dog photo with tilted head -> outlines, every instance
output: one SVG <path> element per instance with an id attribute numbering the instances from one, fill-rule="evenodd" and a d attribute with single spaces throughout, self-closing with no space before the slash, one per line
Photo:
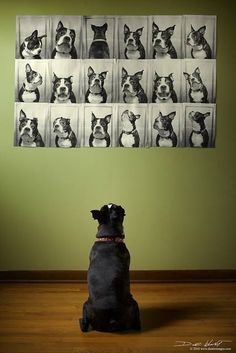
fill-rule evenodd
<path id="1" fill-rule="evenodd" d="M 91 28 L 94 33 L 93 41 L 92 42 L 89 49 L 89 58 L 94 59 L 106 59 L 110 58 L 110 52 L 106 37 L 106 33 L 108 28 L 108 24 L 106 22 L 104 25 L 100 26 L 91 25 Z"/>
<path id="2" fill-rule="evenodd" d="M 41 56 L 40 56 L 42 49 L 42 39 L 48 36 L 46 34 L 39 36 L 38 35 L 38 30 L 34 30 L 31 35 L 25 38 L 23 42 L 20 46 L 20 55 L 22 59 L 41 59 Z"/>
<path id="3" fill-rule="evenodd" d="M 119 146 L 122 147 L 139 147 L 140 141 L 140 137 L 136 127 L 136 120 L 141 118 L 140 117 L 139 113 L 135 115 L 132 111 L 128 110 L 126 110 L 122 113 L 121 118 L 121 122 L 122 130 L 119 137 Z"/>
<path id="4" fill-rule="evenodd" d="M 93 218 L 99 223 L 95 241 L 90 253 L 90 261 L 87 278 L 88 282 L 89 297 L 83 306 L 83 316 L 80 320 L 80 326 L 82 331 L 87 332 L 90 328 L 99 331 L 112 332 L 130 330 L 140 330 L 141 328 L 138 305 L 130 292 L 129 268 L 130 262 L 130 254 L 124 242 L 125 236 L 123 226 L 123 222 L 125 214 L 125 210 L 120 206 L 111 203 L 103 206 L 100 210 L 91 210 Z"/>
<path id="5" fill-rule="evenodd" d="M 172 123 L 173 120 L 176 115 L 175 111 L 165 115 L 163 115 L 160 111 L 158 116 L 155 120 L 153 126 L 154 129 L 158 131 L 156 138 L 156 146 L 159 147 L 176 147 L 177 145 L 177 137 L 175 133 L 173 128 Z"/>
<path id="6" fill-rule="evenodd" d="M 123 95 L 123 101 L 126 103 L 147 103 L 147 96 L 142 87 L 140 83 L 141 79 L 142 79 L 144 70 L 139 71 L 132 75 L 128 74 L 127 70 L 124 68 L 122 68 L 121 86 Z"/>
<path id="7" fill-rule="evenodd" d="M 153 21 L 152 28 L 152 37 L 153 55 L 153 59 L 176 59 L 177 57 L 177 53 L 175 48 L 172 43 L 171 38 L 174 33 L 175 25 L 167 28 L 164 30 L 160 30 L 158 26 Z"/>
<path id="8" fill-rule="evenodd" d="M 204 36 L 206 31 L 206 26 L 201 27 L 197 30 L 194 29 L 192 25 L 191 26 L 191 30 L 189 34 L 187 36 L 186 44 L 191 47 L 191 54 L 192 58 L 197 59 L 211 59 L 212 57 L 212 52 L 210 46 Z"/>
<path id="9" fill-rule="evenodd" d="M 204 148 L 208 147 L 209 141 L 209 136 L 208 132 L 206 128 L 205 121 L 206 118 L 212 114 L 210 112 L 204 113 L 202 113 L 198 111 L 191 111 L 188 116 L 191 122 L 192 126 L 191 132 L 189 137 L 189 141 L 190 147 L 199 147 Z"/>
<path id="10" fill-rule="evenodd" d="M 85 96 L 85 102 L 88 103 L 106 103 L 107 99 L 107 95 L 106 91 L 104 87 L 104 83 L 107 75 L 107 71 L 104 71 L 100 73 L 95 73 L 94 69 L 90 66 L 89 66 L 87 75 L 88 77 L 88 86 L 89 86 Z"/>
<path id="11" fill-rule="evenodd" d="M 188 82 L 189 86 L 188 96 L 191 103 L 208 103 L 208 92 L 206 87 L 203 83 L 200 73 L 200 70 L 198 66 L 191 75 L 185 72 L 183 73 L 187 82 Z"/>
<path id="12" fill-rule="evenodd" d="M 93 112 L 91 115 L 91 129 L 92 131 L 89 138 L 89 146 L 92 147 L 109 147 L 111 142 L 111 139 L 108 130 L 108 126 L 111 120 L 111 114 L 107 115 L 103 118 L 97 118 Z"/>
<path id="13" fill-rule="evenodd" d="M 124 54 L 126 59 L 145 59 L 145 50 L 143 45 L 141 41 L 142 31 L 143 33 L 143 27 L 138 29 L 135 31 L 131 31 L 129 27 L 125 23 L 124 28 L 124 34 L 125 50 Z"/>
<path id="14" fill-rule="evenodd" d="M 70 29 L 66 27 L 64 27 L 63 23 L 59 20 L 56 30 L 55 43 L 55 47 L 53 50 L 51 57 L 53 59 L 77 59 L 77 52 L 75 46 L 75 42 L 76 34 L 74 29 Z"/>
<path id="15" fill-rule="evenodd" d="M 50 103 L 76 103 L 76 99 L 72 89 L 72 82 L 73 84 L 72 76 L 67 77 L 63 78 L 59 77 L 54 73 L 53 74 L 53 79 L 52 81 L 53 85 L 51 99 Z"/>
<path id="16" fill-rule="evenodd" d="M 32 118 L 28 118 L 25 113 L 21 108 L 19 118 L 19 137 L 20 135 L 19 142 L 19 146 L 24 147 L 44 147 L 45 145 L 42 138 L 41 134 L 39 133 L 38 126 L 38 118 L 34 117 Z"/>
<path id="17" fill-rule="evenodd" d="M 69 118 L 59 117 L 53 121 L 53 133 L 56 135 L 55 139 L 55 143 L 56 147 L 68 148 L 72 148 L 76 147 L 77 141 L 76 135 L 75 134 L 71 127 L 70 120 Z"/>
<path id="18" fill-rule="evenodd" d="M 38 88 L 43 82 L 41 74 L 32 69 L 29 63 L 27 63 L 25 67 L 25 79 L 19 91 L 18 98 L 20 102 L 25 102 L 29 103 L 34 102 L 39 102 L 40 98 L 40 93 Z"/>

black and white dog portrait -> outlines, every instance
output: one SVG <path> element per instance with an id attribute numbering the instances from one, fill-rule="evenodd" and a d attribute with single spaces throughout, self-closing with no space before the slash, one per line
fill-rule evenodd
<path id="1" fill-rule="evenodd" d="M 195 104 L 185 104 L 185 114 L 184 112 L 185 119 L 185 146 L 190 147 L 196 147 L 201 148 L 214 147 L 215 135 L 215 104 L 203 104 L 199 105 Z"/>
<path id="2" fill-rule="evenodd" d="M 146 123 L 147 109 L 147 105 L 121 105 L 121 104 L 117 106 L 118 132 L 118 147 L 146 147 Z"/>
<path id="3" fill-rule="evenodd" d="M 114 45 L 115 41 L 115 18 L 113 17 L 91 16 L 93 17 L 84 17 L 84 40 L 85 44 L 84 46 L 86 49 L 84 54 L 84 58 L 97 59 L 107 59 L 115 57 L 115 49 Z"/>
<path id="4" fill-rule="evenodd" d="M 167 16 L 161 15 L 163 16 L 153 16 L 152 20 L 152 24 L 150 29 L 151 45 L 151 58 L 156 59 L 178 59 L 182 58 L 182 16 Z"/>
<path id="5" fill-rule="evenodd" d="M 85 95 L 85 102 L 88 103 L 106 103 L 107 101 L 107 93 L 104 84 L 107 75 L 107 71 L 99 72 L 101 73 L 96 73 L 92 67 L 93 66 L 89 66 L 87 74 L 88 78 L 88 87 L 87 91 Z"/>
<path id="6" fill-rule="evenodd" d="M 47 46 L 48 34 L 49 18 L 45 16 L 17 16 L 16 21 L 17 40 L 16 43 L 16 58 L 21 59 L 28 59 L 26 60 L 34 59 L 38 59 L 47 58 Z"/>
<path id="7" fill-rule="evenodd" d="M 185 56 L 186 58 L 201 59 L 213 59 L 217 56 L 215 55 L 216 49 L 216 16 L 184 16 L 185 24 L 184 38 Z"/>
<path id="8" fill-rule="evenodd" d="M 53 74 L 53 81 L 52 79 L 53 86 L 52 90 L 51 103 L 61 103 L 65 104 L 70 103 L 76 103 L 76 99 L 72 89 L 72 82 L 73 84 L 72 76 L 66 77 L 58 77 L 54 72 Z"/>
<path id="9" fill-rule="evenodd" d="M 31 65 L 28 63 L 26 63 L 25 68 L 25 78 L 23 82 L 19 91 L 18 98 L 19 102 L 26 102 L 30 103 L 34 102 L 38 102 L 40 101 L 40 97 L 39 86 L 41 86 L 43 82 L 42 75 L 38 72 L 32 69 Z"/>
<path id="10" fill-rule="evenodd" d="M 208 103 L 208 93 L 207 89 L 202 80 L 199 67 L 196 67 L 194 71 L 190 74 L 185 72 L 183 73 L 189 85 L 189 93 L 188 91 L 189 98 L 191 103 Z"/>
<path id="11" fill-rule="evenodd" d="M 88 104 L 84 106 L 84 110 L 82 114 L 83 115 L 84 131 L 84 147 L 112 147 L 112 136 L 113 130 L 112 132 L 113 126 L 112 121 L 114 116 L 113 109 L 113 105 L 111 104 L 98 105 L 92 104 Z"/>
<path id="12" fill-rule="evenodd" d="M 100 210 L 91 210 L 92 216 L 98 223 L 98 230 L 96 236 L 96 240 L 92 247 L 90 254 L 90 262 L 88 272 L 88 285 L 89 295 L 88 299 L 83 306 L 83 315 L 80 321 L 81 330 L 85 332 L 91 329 L 108 332 L 132 330 L 140 330 L 141 326 L 138 305 L 130 292 L 129 274 L 130 256 L 129 252 L 124 242 L 125 237 L 123 227 L 123 222 L 125 214 L 125 210 L 120 206 L 111 203 L 103 206 Z"/>
<path id="13" fill-rule="evenodd" d="M 72 148 L 79 147 L 78 124 L 78 107 L 73 105 L 67 104 L 69 105 L 51 105 L 50 108 L 50 147 L 63 148 Z"/>
<path id="14" fill-rule="evenodd" d="M 139 16 L 139 20 L 137 22 L 137 17 L 131 16 L 121 16 L 118 18 L 119 54 L 119 58 L 124 59 L 146 59 L 148 56 L 147 42 L 148 28 L 148 24 L 147 17 L 143 16 Z"/>
<path id="15" fill-rule="evenodd" d="M 182 104 L 160 104 L 156 105 L 152 105 L 150 108 L 150 113 L 152 118 L 151 121 L 152 126 L 150 127 L 152 132 L 151 137 L 151 146 L 156 147 L 177 147 L 182 145 L 182 136 L 180 128 L 182 119 Z"/>
<path id="16" fill-rule="evenodd" d="M 72 29 L 65 27 L 61 21 L 59 21 L 56 29 L 55 40 L 55 47 L 52 52 L 51 58 L 54 59 L 77 59 L 77 52 L 75 46 L 74 47 L 76 34 L 74 29 Z"/>
<path id="17" fill-rule="evenodd" d="M 215 60 L 206 60 L 208 59 L 200 60 L 191 60 L 186 59 L 183 64 L 183 73 L 182 77 L 183 83 L 182 88 L 183 86 L 183 102 L 198 103 L 215 103 L 215 82 L 216 78 L 215 67 Z"/>
<path id="18" fill-rule="evenodd" d="M 46 143 L 45 144 L 46 136 L 46 122 L 48 114 L 48 109 L 47 104 L 34 104 L 26 103 L 18 104 L 16 102 L 15 109 L 15 116 L 16 114 L 15 120 L 16 124 L 15 135 L 15 145 L 22 147 L 45 147 Z"/>

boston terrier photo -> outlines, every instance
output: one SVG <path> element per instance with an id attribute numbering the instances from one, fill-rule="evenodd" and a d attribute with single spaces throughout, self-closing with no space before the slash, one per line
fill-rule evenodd
<path id="1" fill-rule="evenodd" d="M 126 59 L 145 59 L 145 50 L 143 45 L 142 45 L 140 37 L 141 37 L 143 29 L 143 27 L 138 29 L 135 31 L 130 31 L 130 29 L 125 23 L 124 28 L 124 34 L 125 50 L 124 54 Z"/>
<path id="2" fill-rule="evenodd" d="M 123 95 L 123 101 L 126 103 L 147 103 L 147 97 L 140 83 L 140 81 L 142 78 L 143 74 L 143 70 L 135 73 L 134 75 L 129 75 L 126 69 L 122 68 L 122 77 L 121 84 Z"/>
<path id="3" fill-rule="evenodd" d="M 22 59 L 41 59 L 40 55 L 42 48 L 42 38 L 43 38 L 47 37 L 46 33 L 45 35 L 38 36 L 38 30 L 35 30 L 29 37 L 25 38 L 24 42 L 20 45 L 20 55 Z"/>
<path id="4" fill-rule="evenodd" d="M 174 32 L 175 26 L 169 27 L 164 30 L 160 30 L 158 26 L 153 22 L 152 27 L 152 35 L 153 55 L 153 59 L 176 59 L 177 57 L 177 53 L 171 41 L 171 38 Z"/>
<path id="5" fill-rule="evenodd" d="M 197 59 L 211 59 L 212 57 L 212 53 L 211 49 L 204 36 L 206 31 L 206 26 L 201 27 L 197 30 L 194 29 L 192 25 L 191 26 L 191 32 L 188 34 L 186 44 L 190 46 L 191 46 L 191 54 L 192 58 Z"/>
<path id="6" fill-rule="evenodd" d="M 107 99 L 107 95 L 106 91 L 104 87 L 104 82 L 106 78 L 107 72 L 107 71 L 102 72 L 98 74 L 99 73 L 95 73 L 95 72 L 91 66 L 88 69 L 88 74 L 87 72 L 88 80 L 88 85 L 89 87 L 86 93 L 85 98 L 85 102 L 88 103 L 106 103 Z"/>
<path id="7" fill-rule="evenodd" d="M 91 126 L 92 132 L 89 138 L 89 146 L 92 147 L 109 147 L 110 145 L 110 136 L 108 132 L 108 124 L 110 123 L 111 119 L 111 114 L 106 116 L 103 118 L 96 118 L 96 117 L 93 112 L 92 114 L 91 121 Z"/>
<path id="8" fill-rule="evenodd" d="M 34 118 L 31 119 L 26 116 L 25 112 L 21 109 L 19 119 L 19 134 L 20 132 L 19 146 L 24 147 L 44 147 L 45 145 L 41 136 L 38 130 L 38 119 L 34 117 Z"/>
<path id="9" fill-rule="evenodd" d="M 176 103 L 177 101 L 177 97 L 173 84 L 174 80 L 173 75 L 172 73 L 167 76 L 160 76 L 155 72 L 152 101 L 154 103 Z"/>
<path id="10" fill-rule="evenodd" d="M 55 73 L 53 73 L 53 90 L 50 103 L 76 103 L 76 99 L 74 94 L 72 90 L 72 77 L 74 76 L 70 76 L 66 78 L 61 78 L 57 77 Z"/>
<path id="11" fill-rule="evenodd" d="M 190 100 L 191 103 L 208 103 L 208 92 L 206 87 L 203 83 L 200 74 L 200 69 L 197 67 L 192 74 L 189 74 L 185 72 L 183 73 L 188 83 L 190 88 L 188 93 Z"/>
<path id="12" fill-rule="evenodd" d="M 172 112 L 167 115 L 162 115 L 161 111 L 158 116 L 155 120 L 154 123 L 153 128 L 158 131 L 156 139 L 156 146 L 159 147 L 176 147 L 177 145 L 177 137 L 173 129 L 172 122 L 176 114 L 176 112 Z"/>
<path id="13" fill-rule="evenodd" d="M 119 137 L 119 146 L 124 147 L 139 147 L 140 141 L 139 133 L 138 132 L 136 128 L 136 120 L 140 118 L 140 115 L 135 115 L 132 111 L 126 110 L 122 113 L 121 117 L 122 131 Z"/>
<path id="14" fill-rule="evenodd" d="M 90 47 L 89 50 L 89 58 L 95 59 L 99 58 L 102 59 L 106 58 L 110 58 L 110 53 L 108 45 L 106 38 L 106 32 L 108 28 L 108 24 L 106 22 L 103 26 L 99 26 L 91 25 L 91 27 L 94 33 L 94 37 Z"/>
<path id="15" fill-rule="evenodd" d="M 210 117 L 210 112 L 208 112 L 204 114 L 200 112 L 196 111 L 196 112 L 193 111 L 189 113 L 189 119 L 191 120 L 192 126 L 192 130 L 189 137 L 189 142 L 191 147 L 200 147 L 204 148 L 208 147 L 209 139 L 208 131 L 207 130 L 205 124 L 205 120 L 209 115 Z"/>
<path id="16" fill-rule="evenodd" d="M 77 59 L 77 52 L 74 45 L 75 41 L 76 34 L 74 29 L 70 29 L 63 26 L 63 22 L 59 21 L 56 31 L 55 43 L 55 47 L 52 53 L 51 58 L 54 59 Z"/>
<path id="17" fill-rule="evenodd" d="M 20 102 L 29 102 L 27 103 L 34 102 L 39 102 L 40 98 L 40 93 L 38 88 L 42 83 L 42 76 L 31 68 L 30 64 L 26 63 L 25 69 L 26 77 L 20 90 L 19 93 L 18 97 Z"/>
<path id="18" fill-rule="evenodd" d="M 71 127 L 70 123 L 70 119 L 62 117 L 58 117 L 60 118 L 56 118 L 53 122 L 53 131 L 55 135 L 56 135 L 55 140 L 56 147 L 68 148 L 72 148 L 76 146 L 77 142 L 77 140 L 76 136 Z"/>
<path id="19" fill-rule="evenodd" d="M 140 330 L 141 328 L 139 312 L 139 308 L 137 303 L 130 292 L 130 282 L 129 275 L 130 255 L 124 241 L 123 221 L 125 214 L 125 210 L 120 206 L 111 203 L 103 206 L 100 210 L 91 210 L 93 218 L 99 223 L 95 242 L 92 247 L 90 254 L 90 261 L 87 278 L 88 282 L 89 297 L 83 306 L 83 316 L 80 320 L 80 327 L 83 332 L 93 329 L 99 331 L 110 332 L 132 330 Z"/>

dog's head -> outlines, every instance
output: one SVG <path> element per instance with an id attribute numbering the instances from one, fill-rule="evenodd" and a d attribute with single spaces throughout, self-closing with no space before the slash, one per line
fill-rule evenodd
<path id="1" fill-rule="evenodd" d="M 26 76 L 26 80 L 27 84 L 31 84 L 29 85 L 33 88 L 32 89 L 37 87 L 42 84 L 42 77 L 39 73 L 35 71 L 31 68 L 30 64 L 27 63 L 25 67 Z"/>
<path id="2" fill-rule="evenodd" d="M 38 134 L 38 119 L 34 117 L 34 118 L 31 119 L 26 116 L 25 112 L 21 109 L 19 117 L 19 128 L 20 136 L 22 140 L 25 144 L 29 144 L 33 143 L 35 139 Z"/>
<path id="3" fill-rule="evenodd" d="M 159 99 L 162 101 L 165 101 L 169 99 L 174 88 L 173 85 L 174 78 L 172 73 L 167 76 L 159 76 L 155 71 L 154 84 L 154 91 Z"/>
<path id="4" fill-rule="evenodd" d="M 210 116 L 210 112 L 207 112 L 204 114 L 200 112 L 196 111 L 191 111 L 189 114 L 189 118 L 191 121 L 193 129 L 196 131 L 204 130 L 205 128 L 205 122 L 204 122 L 207 117 Z"/>
<path id="5" fill-rule="evenodd" d="M 173 131 L 172 122 L 176 114 L 176 112 L 172 112 L 167 115 L 164 115 L 160 112 L 157 118 L 155 119 L 154 123 L 153 128 L 157 130 L 160 135 L 164 135 L 166 131 Z"/>
<path id="6" fill-rule="evenodd" d="M 74 76 L 70 76 L 66 78 L 61 78 L 57 77 L 55 73 L 53 75 L 53 91 L 55 95 L 55 96 L 58 100 L 63 102 L 64 101 L 68 100 L 72 91 L 72 77 Z"/>
<path id="7" fill-rule="evenodd" d="M 136 120 L 140 118 L 140 115 L 135 115 L 132 111 L 126 110 L 122 113 L 121 118 L 121 119 L 123 131 L 129 133 L 135 130 L 136 128 Z"/>
<path id="8" fill-rule="evenodd" d="M 202 88 L 202 80 L 200 74 L 200 70 L 198 66 L 191 75 L 185 72 L 183 73 L 192 90 L 198 90 Z"/>
<path id="9" fill-rule="evenodd" d="M 194 29 L 192 25 L 191 24 L 191 29 L 190 33 L 187 36 L 186 44 L 192 46 L 192 47 L 199 46 L 203 44 L 204 39 L 203 39 L 205 34 L 206 28 L 206 26 L 203 26 L 201 27 L 197 30 Z"/>
<path id="10" fill-rule="evenodd" d="M 38 30 L 36 30 L 32 32 L 32 33 L 29 37 L 25 38 L 24 42 L 24 46 L 27 53 L 32 57 L 40 55 L 42 48 L 42 38 L 47 37 L 47 35 L 38 36 Z"/>
<path id="11" fill-rule="evenodd" d="M 70 119 L 62 117 L 58 117 L 60 118 L 56 118 L 53 122 L 53 132 L 58 136 L 62 138 L 65 137 L 69 136 L 68 135 L 71 131 Z"/>
<path id="12" fill-rule="evenodd" d="M 134 75 L 129 75 L 126 69 L 122 68 L 122 78 L 121 83 L 122 91 L 127 94 L 132 96 L 136 96 L 140 89 L 141 88 L 140 81 L 142 78 L 143 74 L 143 70 L 135 73 Z"/>
<path id="13" fill-rule="evenodd" d="M 106 77 L 107 73 L 107 71 L 102 72 L 99 74 L 95 73 L 95 72 L 91 66 L 88 69 L 88 81 L 90 93 L 97 94 L 101 93 L 102 89 L 104 85 L 104 81 Z"/>
<path id="14" fill-rule="evenodd" d="M 108 133 L 108 125 L 110 122 L 111 118 L 111 114 L 106 116 L 103 118 L 97 118 L 92 112 L 91 121 L 91 127 L 94 138 L 99 139 L 103 139 L 107 137 Z"/>
<path id="15" fill-rule="evenodd" d="M 91 211 L 92 215 L 95 220 L 98 220 L 99 224 L 118 224 L 122 225 L 124 218 L 125 214 L 125 210 L 120 206 L 112 203 L 109 203 L 109 204 L 102 206 L 100 210 L 93 210 Z"/>
<path id="16" fill-rule="evenodd" d="M 94 38 L 92 39 L 96 40 L 97 39 L 101 39 L 106 40 L 106 32 L 108 28 L 108 24 L 106 23 L 102 26 L 91 25 L 91 27 L 94 33 Z"/>
<path id="17" fill-rule="evenodd" d="M 126 46 L 129 51 L 136 51 L 139 47 L 141 43 L 140 38 L 142 34 L 143 28 L 143 27 L 138 29 L 135 31 L 130 31 L 130 29 L 125 23 L 124 28 L 124 41 Z"/>
<path id="18" fill-rule="evenodd" d="M 159 52 L 167 52 L 171 44 L 171 36 L 173 35 L 175 27 L 175 25 L 167 28 L 164 30 L 160 30 L 158 26 L 153 22 L 152 29 L 152 44 L 154 49 Z"/>
<path id="19" fill-rule="evenodd" d="M 70 52 L 74 45 L 76 35 L 74 29 L 71 29 L 64 27 L 62 22 L 60 20 L 59 22 L 56 31 L 56 39 L 55 37 L 56 45 L 56 50 L 60 53 L 66 53 L 66 54 L 70 53 Z"/>

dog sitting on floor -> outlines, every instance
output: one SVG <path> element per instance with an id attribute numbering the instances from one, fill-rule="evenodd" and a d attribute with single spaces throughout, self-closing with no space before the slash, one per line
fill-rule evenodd
<path id="1" fill-rule="evenodd" d="M 131 330 L 140 330 L 139 308 L 137 303 L 133 298 L 130 292 L 129 267 L 130 261 L 130 254 L 124 242 L 123 220 L 125 215 L 124 209 L 120 206 L 111 203 L 103 206 L 100 210 L 92 210 L 91 212 L 93 217 L 99 224 L 95 242 L 90 253 L 90 262 L 87 279 L 88 279 L 89 299 L 83 304 L 83 316 L 80 320 L 80 327 L 83 332 L 88 331 L 90 327 L 95 330 L 100 331 L 109 332 Z"/>

